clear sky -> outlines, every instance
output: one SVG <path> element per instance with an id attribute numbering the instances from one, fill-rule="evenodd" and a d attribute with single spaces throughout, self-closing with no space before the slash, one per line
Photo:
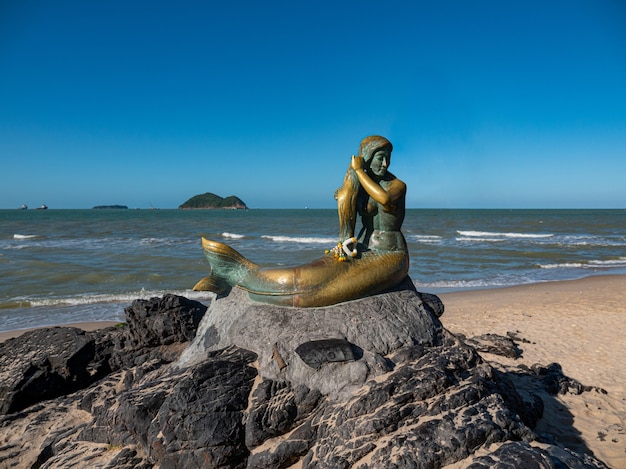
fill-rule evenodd
<path id="1" fill-rule="evenodd" d="M 0 1 L 0 209 L 46 204 L 51 208 L 89 208 L 96 205 L 120 204 L 135 208 L 175 208 L 193 195 L 206 192 L 239 196 L 252 208 L 334 208 L 333 194 L 362 138 L 375 133 L 388 137 L 395 146 L 390 170 L 408 184 L 407 205 L 416 208 L 626 208 L 626 3 L 622 0 L 327 1 L 323 0 L 256 1 L 4 0 Z"/>

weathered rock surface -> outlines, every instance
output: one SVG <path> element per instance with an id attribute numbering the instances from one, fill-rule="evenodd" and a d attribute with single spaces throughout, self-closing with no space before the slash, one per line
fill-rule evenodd
<path id="1" fill-rule="evenodd" d="M 6 343 L 0 345 L 0 414 L 14 413 L 43 400 L 50 399 L 73 392 L 85 387 L 112 371 L 107 362 L 109 351 L 101 350 L 95 335 L 75 328 L 54 328 L 30 331 Z"/>
<path id="2" fill-rule="evenodd" d="M 286 468 L 296 465 L 305 468 L 441 468 L 455 463 L 455 467 L 603 468 L 607 466 L 591 456 L 560 447 L 546 435 L 539 436 L 532 431 L 543 410 L 541 397 L 548 392 L 587 392 L 588 388 L 564 376 L 557 364 L 508 373 L 496 369 L 482 359 L 476 348 L 447 332 L 436 317 L 443 311 L 435 296 L 424 297 L 409 288 L 337 306 L 304 311 L 245 302 L 235 289 L 229 297 L 214 301 L 198 327 L 205 306 L 173 295 L 135 303 L 126 310 L 128 326 L 91 333 L 62 328 L 47 329 L 0 345 L 2 415 L 0 419 L 0 468 L 61 468 L 70 467 L 149 468 Z M 480 342 L 508 343 L 492 336 Z M 312 359 L 308 365 L 297 351 Z M 47 383 L 68 382 L 63 388 Z M 523 393 L 516 391 L 524 379 Z M 36 368 L 25 366 L 30 359 Z M 25 360 L 14 358 L 17 351 Z"/>
<path id="3" fill-rule="evenodd" d="M 433 347 L 442 344 L 447 336 L 440 321 L 414 289 L 412 282 L 407 282 L 403 287 L 385 294 L 327 307 L 311 308 L 289 308 L 263 304 L 251 300 L 246 292 L 235 288 L 228 297 L 215 301 L 201 323 L 197 336 L 178 362 L 178 366 L 187 366 L 204 359 L 205 353 L 233 345 L 253 351 L 258 355 L 259 372 L 265 378 L 287 381 L 320 390 L 323 394 L 332 396 L 347 395 L 375 376 L 390 372 L 393 365 L 386 357 L 400 348 L 418 345 Z M 360 358 L 338 361 L 327 358 L 323 367 L 308 365 L 296 351 L 306 348 L 310 357 L 317 350 L 318 359 L 325 353 L 322 343 L 329 340 L 342 341 Z"/>

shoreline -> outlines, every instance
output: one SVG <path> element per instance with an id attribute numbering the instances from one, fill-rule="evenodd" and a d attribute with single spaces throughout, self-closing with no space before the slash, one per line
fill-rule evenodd
<path id="1" fill-rule="evenodd" d="M 505 336 L 510 329 L 503 332 L 503 324 L 511 325 L 511 321 L 501 322 L 493 320 L 497 313 L 513 313 L 517 318 L 516 309 L 525 309 L 543 304 L 539 297 L 546 302 L 546 306 L 557 306 L 559 312 L 563 313 L 563 308 L 577 306 L 576 302 L 567 300 L 584 293 L 587 304 L 592 299 L 600 303 L 598 307 L 602 310 L 602 301 L 606 301 L 612 307 L 625 314 L 624 319 L 626 319 L 626 274 L 601 274 L 570 280 L 556 280 L 508 286 L 440 292 L 433 293 L 443 301 L 445 310 L 441 319 L 445 326 L 453 332 L 462 334 L 469 337 L 486 333 L 497 333 Z M 0 331 L 0 343 L 33 330 L 51 327 L 75 327 L 88 331 L 92 331 L 116 325 L 123 321 L 82 321 Z M 469 312 L 472 307 L 482 310 L 478 318 Z M 418 291 L 431 292 L 418 287 Z M 532 317 L 530 313 L 521 316 Z M 493 331 L 485 329 L 492 327 Z M 626 336 L 626 326 L 623 331 Z M 489 311 L 485 310 L 489 306 Z"/>
<path id="2" fill-rule="evenodd" d="M 34 327 L 30 328 L 6 331 L 0 332 L 0 343 L 2 343 L 9 339 L 18 337 L 27 332 L 39 329 L 58 327 L 75 327 L 87 331 L 93 331 L 117 325 L 123 321 L 86 321 L 84 322 L 79 322 L 46 326 Z"/>
<path id="3" fill-rule="evenodd" d="M 622 347 L 626 329 L 626 275 L 610 274 L 587 277 L 575 280 L 560 280 L 484 290 L 471 290 L 438 294 L 446 307 L 440 321 L 452 332 L 469 337 L 490 333 L 506 336 L 509 331 L 533 343 L 524 345 L 523 362 L 556 362 L 561 364 L 565 373 L 587 385 L 610 386 L 619 375 L 623 380 L 620 384 L 626 386 L 626 376 L 617 360 L 612 360 Z M 616 374 L 607 373 L 607 366 Z"/>
<path id="4" fill-rule="evenodd" d="M 517 360 L 480 352 L 492 366 L 515 373 L 523 366 L 560 364 L 564 375 L 594 389 L 578 395 L 568 394 L 547 397 L 541 431 L 551 434 L 565 445 L 583 451 L 591 452 L 610 467 L 626 467 L 626 371 L 621 360 L 626 339 L 626 275 L 609 274 L 591 276 L 576 280 L 561 280 L 490 289 L 468 290 L 437 294 L 444 303 L 445 310 L 440 319 L 444 327 L 452 333 L 469 338 L 484 334 L 512 335 L 522 354 Z M 0 332 L 0 343 L 29 331 L 46 327 L 76 327 L 88 331 L 101 329 L 119 324 L 120 321 L 89 321 Z"/>

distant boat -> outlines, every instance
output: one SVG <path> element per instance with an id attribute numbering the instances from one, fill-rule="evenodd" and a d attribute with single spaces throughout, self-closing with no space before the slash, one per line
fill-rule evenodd
<path id="1" fill-rule="evenodd" d="M 45 210 L 49 208 L 44 204 L 41 205 L 41 206 L 35 209 L 36 210 Z"/>
<path id="2" fill-rule="evenodd" d="M 26 204 L 22 204 L 20 208 L 20 210 L 24 210 L 28 209 L 28 206 Z"/>

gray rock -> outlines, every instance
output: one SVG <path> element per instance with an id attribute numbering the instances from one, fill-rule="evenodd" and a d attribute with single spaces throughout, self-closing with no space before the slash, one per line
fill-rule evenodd
<path id="1" fill-rule="evenodd" d="M 203 360 L 207 351 L 216 350 L 233 345 L 251 350 L 258 355 L 259 371 L 263 378 L 300 384 L 334 397 L 349 394 L 371 378 L 390 371 L 392 364 L 384 357 L 399 349 L 415 345 L 436 346 L 451 338 L 444 330 L 440 321 L 425 304 L 410 282 L 411 287 L 406 286 L 391 292 L 327 307 L 313 308 L 294 308 L 269 305 L 253 302 L 243 290 L 233 289 L 228 296 L 214 300 L 199 326 L 197 336 L 178 361 L 176 366 L 183 367 Z M 338 340 L 351 344 L 352 349 L 357 351 L 359 359 L 340 363 L 327 360 L 314 367 L 307 365 L 296 351 L 302 344 L 321 340 Z"/>

